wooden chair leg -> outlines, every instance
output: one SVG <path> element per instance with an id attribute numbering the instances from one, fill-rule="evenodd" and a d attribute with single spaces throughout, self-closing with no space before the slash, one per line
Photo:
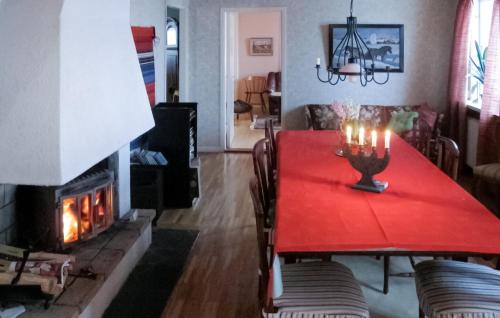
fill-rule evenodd
<path id="1" fill-rule="evenodd" d="M 390 264 L 390 256 L 384 256 L 384 281 L 383 292 L 384 294 L 388 294 L 389 290 L 389 282 Z"/>
<path id="2" fill-rule="evenodd" d="M 267 107 L 266 108 L 265 100 L 263 94 L 264 93 L 260 93 L 260 97 L 262 105 L 262 108 L 263 112 L 266 111 Z"/>

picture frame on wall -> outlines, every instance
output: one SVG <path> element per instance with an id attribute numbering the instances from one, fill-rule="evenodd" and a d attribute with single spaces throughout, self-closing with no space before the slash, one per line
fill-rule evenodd
<path id="1" fill-rule="evenodd" d="M 368 47 L 375 62 L 375 72 L 387 72 L 385 67 L 390 66 L 390 72 L 400 73 L 404 72 L 404 24 L 360 24 L 358 27 L 358 33 L 365 42 Z M 329 27 L 329 33 L 330 59 L 332 59 L 335 48 L 338 46 L 347 31 L 347 26 L 344 24 L 331 24 Z M 336 52 L 335 60 L 339 56 L 343 58 L 346 52 Z M 330 66 L 335 67 L 332 60 L 330 60 Z"/>
<path id="2" fill-rule="evenodd" d="M 250 38 L 249 41 L 250 51 L 250 55 L 255 56 L 272 56 L 273 54 L 273 38 L 269 37 L 265 37 L 267 38 Z"/>

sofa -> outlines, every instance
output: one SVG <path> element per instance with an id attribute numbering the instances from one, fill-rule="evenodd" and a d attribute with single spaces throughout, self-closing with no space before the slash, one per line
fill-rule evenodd
<path id="1" fill-rule="evenodd" d="M 433 141 L 441 134 L 441 127 L 444 115 L 437 112 L 430 107 L 427 103 L 416 105 L 387 106 L 383 105 L 360 105 L 359 120 L 365 127 L 377 129 L 385 129 L 391 120 L 393 112 L 399 112 L 401 111 L 418 113 L 418 117 L 414 120 L 412 129 L 399 134 L 404 139 L 429 157 L 433 157 L 435 152 L 432 146 Z M 305 107 L 306 128 L 314 130 L 336 130 L 340 128 L 341 120 L 333 109 L 333 106 L 328 104 L 307 104 Z"/>

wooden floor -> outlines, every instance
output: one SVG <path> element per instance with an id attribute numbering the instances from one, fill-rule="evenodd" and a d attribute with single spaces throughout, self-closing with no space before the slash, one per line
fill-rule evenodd
<path id="1" fill-rule="evenodd" d="M 248 182 L 253 172 L 251 154 L 207 154 L 201 156 L 201 177 L 202 197 L 195 209 L 165 211 L 157 224 L 159 228 L 200 229 L 200 234 L 192 250 L 184 272 L 173 293 L 161 317 L 168 318 L 181 317 L 185 318 L 238 317 L 259 317 L 257 298 L 257 270 L 258 266 L 255 223 L 248 187 Z"/>

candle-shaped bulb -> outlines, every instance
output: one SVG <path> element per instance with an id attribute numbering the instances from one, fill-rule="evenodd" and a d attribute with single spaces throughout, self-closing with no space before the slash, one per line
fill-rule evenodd
<path id="1" fill-rule="evenodd" d="M 360 127 L 359 130 L 359 145 L 362 146 L 364 145 L 365 137 L 365 129 L 364 127 Z"/>
<path id="2" fill-rule="evenodd" d="M 385 148 L 388 149 L 390 148 L 390 142 L 391 132 L 390 130 L 386 130 L 385 133 Z"/>
<path id="3" fill-rule="evenodd" d="M 321 62 L 321 58 L 320 60 L 319 56 L 316 60 L 316 66 L 320 66 Z"/>
<path id="4" fill-rule="evenodd" d="M 347 126 L 346 129 L 346 140 L 347 144 L 351 144 L 352 138 L 352 128 L 351 126 Z"/>
<path id="5" fill-rule="evenodd" d="M 374 130 L 372 130 L 371 135 L 372 147 L 376 148 L 377 146 L 377 132 Z"/>

